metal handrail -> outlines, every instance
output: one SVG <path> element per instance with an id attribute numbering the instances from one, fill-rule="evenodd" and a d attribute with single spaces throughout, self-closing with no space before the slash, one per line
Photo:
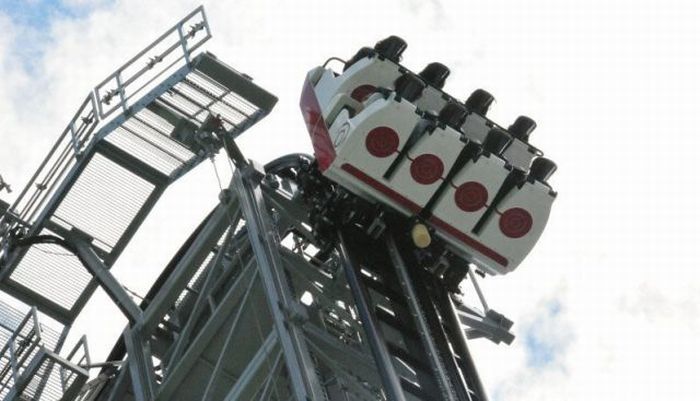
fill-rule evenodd
<path id="1" fill-rule="evenodd" d="M 71 161 L 79 159 L 82 150 L 94 131 L 99 121 L 96 114 L 96 104 L 92 93 L 87 96 L 74 116 L 57 140 L 28 183 L 9 209 L 0 218 L 0 227 L 3 223 L 13 226 L 30 226 L 37 210 L 42 207 L 50 190 L 54 187 L 56 182 L 72 163 Z M 25 203 L 25 198 L 32 187 L 37 188 Z"/>
<path id="2" fill-rule="evenodd" d="M 129 106 L 128 101 L 147 86 L 156 78 L 183 59 L 189 64 L 194 51 L 211 38 L 211 33 L 203 6 L 200 6 L 177 23 L 152 43 L 106 78 L 95 87 L 94 93 L 97 100 L 100 116 L 103 120 L 119 108 L 128 113 Z M 178 49 L 182 49 L 182 54 L 168 66 L 154 74 L 141 86 L 131 93 L 127 93 L 128 87 L 144 76 L 158 64 Z M 177 32 L 177 40 L 159 53 L 146 59 L 148 53 L 171 37 Z M 133 73 L 128 75 L 124 74 L 139 62 L 144 64 Z M 194 39 L 202 29 L 206 34 L 191 44 L 188 42 Z M 119 103 L 104 109 L 103 105 L 109 106 L 115 97 L 119 97 Z M 190 29 L 185 33 L 184 26 L 191 23 Z M 110 83 L 117 84 L 109 89 L 105 89 Z"/>
<path id="3" fill-rule="evenodd" d="M 82 337 L 64 359 L 46 348 L 42 336 L 42 327 L 39 321 L 37 309 L 33 307 L 20 322 L 0 350 L 0 358 L 7 359 L 8 363 L 0 372 L 0 394 L 4 394 L 9 397 L 18 396 L 37 375 L 46 379 L 52 369 L 58 368 L 61 395 L 70 399 L 80 389 L 87 378 L 87 369 L 83 366 L 89 366 L 91 362 L 86 337 Z M 35 397 L 40 397 L 45 390 L 43 383 L 37 388 L 32 389 Z M 50 391 L 56 391 L 55 387 Z"/>
<path id="4" fill-rule="evenodd" d="M 211 31 L 202 5 L 186 16 L 157 39 L 101 82 L 90 92 L 27 184 L 11 206 L 0 217 L 0 250 L 3 246 L 8 233 L 18 228 L 31 228 L 36 222 L 34 221 L 60 183 L 62 178 L 79 162 L 84 151 L 93 140 L 97 127 L 121 107 L 123 114 L 128 114 L 130 109 L 129 100 L 140 93 L 156 79 L 183 60 L 189 64 L 196 50 L 211 38 Z M 163 51 L 146 61 L 145 55 L 171 38 L 175 32 L 178 38 Z M 168 65 L 145 77 L 161 62 L 180 48 L 183 53 Z M 109 105 L 113 97 L 118 95 L 120 101 L 109 109 L 103 108 L 103 104 Z M 127 76 L 125 73 L 141 61 L 146 64 Z M 147 80 L 131 92 L 131 87 L 143 78 Z M 116 82 L 116 88 L 104 90 L 111 82 Z M 204 31 L 205 35 L 198 35 L 199 31 Z M 184 30 L 190 24 L 190 30 Z"/>
<path id="5" fill-rule="evenodd" d="M 37 310 L 34 306 L 25 316 L 0 350 L 0 358 L 7 358 L 10 364 L 0 371 L 0 394 L 8 388 L 10 388 L 10 379 L 6 377 L 8 373 L 12 375 L 12 382 L 16 382 L 22 368 L 24 369 L 29 358 L 37 348 L 43 345 L 41 333 L 41 327 L 38 321 L 38 315 Z M 19 350 L 15 349 L 15 342 L 18 338 L 22 341 L 22 346 Z M 25 336 L 21 333 L 28 327 L 30 327 L 29 334 Z"/>
<path id="6" fill-rule="evenodd" d="M 87 342 L 87 337 L 83 335 L 66 357 L 66 360 L 76 366 L 81 367 L 86 366 L 86 367 L 91 365 Z M 66 387 L 68 387 L 71 377 L 71 375 L 75 373 L 74 369 L 61 365 L 59 375 L 61 381 L 62 391 L 66 392 Z M 80 355 L 80 357 L 74 360 L 76 354 Z M 77 352 L 82 350 L 81 354 L 77 353 Z"/>

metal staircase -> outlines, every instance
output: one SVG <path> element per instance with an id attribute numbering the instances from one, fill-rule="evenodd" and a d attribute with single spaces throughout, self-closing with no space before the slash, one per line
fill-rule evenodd
<path id="1" fill-rule="evenodd" d="M 88 378 L 88 373 L 84 366 L 91 364 L 84 336 L 65 358 L 58 355 L 55 350 L 59 349 L 65 338 L 60 333 L 40 323 L 36 308 L 31 308 L 23 317 L 22 312 L 0 301 L 0 345 L 0 398 L 7 400 L 21 399 L 26 400 L 38 399 L 47 400 L 73 400 L 78 395 Z"/>

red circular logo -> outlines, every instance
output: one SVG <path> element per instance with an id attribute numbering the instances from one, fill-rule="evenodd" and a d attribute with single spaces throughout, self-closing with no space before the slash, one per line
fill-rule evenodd
<path id="1" fill-rule="evenodd" d="M 415 158 L 411 164 L 410 171 L 412 178 L 417 182 L 424 185 L 428 185 L 433 183 L 440 179 L 444 170 L 443 164 L 439 157 L 432 154 L 424 154 Z"/>
<path id="2" fill-rule="evenodd" d="M 365 144 L 367 149 L 370 154 L 376 157 L 383 158 L 391 155 L 398 150 L 399 142 L 399 137 L 395 130 L 388 127 L 382 126 L 370 130 L 366 137 L 366 141 Z"/>
<path id="3" fill-rule="evenodd" d="M 456 189 L 454 197 L 456 205 L 462 210 L 466 212 L 474 212 L 480 209 L 486 205 L 488 198 L 488 193 L 486 188 L 478 182 L 471 181 L 462 184 Z"/>
<path id="4" fill-rule="evenodd" d="M 512 208 L 505 211 L 501 216 L 499 222 L 499 227 L 503 234 L 511 238 L 519 238 L 524 236 L 531 230 L 533 222 L 532 216 L 530 214 L 527 210 L 520 208 Z"/>
<path id="5" fill-rule="evenodd" d="M 372 85 L 362 85 L 355 88 L 352 92 L 350 96 L 355 100 L 359 102 L 363 102 L 370 95 L 376 91 L 376 87 Z"/>

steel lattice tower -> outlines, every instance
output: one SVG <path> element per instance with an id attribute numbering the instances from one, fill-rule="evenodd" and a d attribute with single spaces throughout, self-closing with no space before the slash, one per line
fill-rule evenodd
<path id="1" fill-rule="evenodd" d="M 367 206 L 340 189 L 328 190 L 309 156 L 291 155 L 261 166 L 244 158 L 233 140 L 269 113 L 278 99 L 209 53 L 196 51 L 212 36 L 201 6 L 92 90 L 14 205 L 0 204 L 0 289 L 26 308 L 0 304 L 0 398 L 7 400 L 161 400 L 280 400 L 316 401 L 384 400 L 395 401 L 428 400 L 480 401 L 487 399 L 467 346 L 467 338 L 486 337 L 495 342 L 511 342 L 510 321 L 490 309 L 483 313 L 462 304 L 434 274 L 422 267 L 418 256 L 408 248 L 402 221 L 388 211 L 371 214 L 356 213 Z M 142 302 L 137 303 L 109 271 L 167 186 L 222 148 L 236 166 L 231 183 L 219 196 L 219 202 L 164 269 Z M 97 287 L 102 287 L 130 322 L 105 362 L 91 361 L 84 338 L 71 350 L 63 346 L 71 325 Z M 319 224 L 319 213 L 337 218 L 328 224 Z M 58 323 L 50 327 L 41 323 L 43 317 Z M 90 370 L 100 373 L 89 381 Z"/>

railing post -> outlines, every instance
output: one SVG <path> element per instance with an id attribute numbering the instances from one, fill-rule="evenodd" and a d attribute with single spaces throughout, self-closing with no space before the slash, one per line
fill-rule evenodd
<path id="1" fill-rule="evenodd" d="M 16 384 L 18 380 L 18 366 L 16 357 L 15 352 L 15 347 L 14 338 L 9 339 L 9 352 L 11 368 L 13 381 Z"/>
<path id="2" fill-rule="evenodd" d="M 35 328 L 35 332 L 37 337 L 37 343 L 40 344 L 42 343 L 42 328 L 39 322 L 37 309 L 36 307 L 32 307 L 30 312 L 32 317 Z"/>
<path id="3" fill-rule="evenodd" d="M 69 128 L 71 135 L 71 145 L 73 149 L 76 160 L 78 159 L 79 149 L 78 140 L 73 122 L 70 123 Z"/>
<path id="4" fill-rule="evenodd" d="M 122 71 L 118 70 L 115 77 L 117 84 L 117 89 L 116 89 L 119 95 L 120 99 L 120 101 L 124 114 L 128 114 L 128 111 L 127 102 L 125 94 L 125 88 L 122 83 L 122 80 L 121 75 Z"/>
<path id="5" fill-rule="evenodd" d="M 180 40 L 180 44 L 182 48 L 184 57 L 186 61 L 187 65 L 191 65 L 189 52 L 187 46 L 187 40 L 183 32 L 182 27 L 183 29 L 182 22 L 181 22 L 177 24 L 177 29 Z"/>

